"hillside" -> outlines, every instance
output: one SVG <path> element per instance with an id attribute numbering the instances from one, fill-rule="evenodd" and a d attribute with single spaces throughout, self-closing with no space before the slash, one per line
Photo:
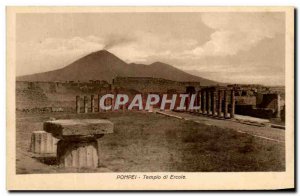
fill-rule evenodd
<path id="1" fill-rule="evenodd" d="M 149 65 L 139 64 L 132 63 L 128 64 L 109 52 L 105 50 L 100 50 L 79 59 L 63 68 L 57 70 L 51 71 L 35 74 L 17 77 L 17 81 L 61 81 L 72 80 L 76 81 L 101 80 L 105 80 L 111 82 L 113 78 L 117 76 L 130 77 L 149 77 L 160 78 L 177 81 L 196 81 L 201 83 L 201 85 L 212 85 L 218 83 L 214 81 L 192 75 L 185 72 L 170 65 L 164 63 L 158 62 L 153 63 Z"/>

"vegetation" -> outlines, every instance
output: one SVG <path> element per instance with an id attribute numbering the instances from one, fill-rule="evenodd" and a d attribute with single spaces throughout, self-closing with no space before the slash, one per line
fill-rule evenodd
<path id="1" fill-rule="evenodd" d="M 166 172 L 170 171 L 177 172 L 222 172 L 245 171 L 284 171 L 285 167 L 284 144 L 257 138 L 228 129 L 224 129 L 214 126 L 210 126 L 154 114 L 154 113 L 133 112 L 111 112 L 91 114 L 54 114 L 50 117 L 61 118 L 105 118 L 111 120 L 115 125 L 114 133 L 107 135 L 100 139 L 99 146 L 101 161 L 101 167 L 95 170 L 80 170 L 76 172 L 158 172 L 162 171 Z M 17 173 L 26 173 L 75 172 L 71 169 L 58 168 L 55 164 L 55 159 L 50 159 L 32 158 L 33 155 L 28 152 L 31 132 L 42 129 L 42 122 L 49 119 L 49 114 L 41 114 L 34 116 L 28 112 L 27 114 L 17 115 Z"/>

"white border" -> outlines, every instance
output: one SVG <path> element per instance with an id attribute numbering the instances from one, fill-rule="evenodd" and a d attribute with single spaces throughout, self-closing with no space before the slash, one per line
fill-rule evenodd
<path id="1" fill-rule="evenodd" d="M 5 120 L 6 113 L 5 109 L 6 101 L 6 96 L 4 96 L 6 93 L 6 59 L 6 53 L 5 55 L 6 48 L 5 44 L 6 40 L 5 21 L 5 5 L 18 5 L 22 6 L 31 5 L 55 5 L 59 6 L 70 5 L 84 5 L 84 6 L 91 5 L 156 5 L 170 5 L 174 6 L 179 5 L 189 5 L 193 6 L 198 5 L 205 6 L 203 5 L 216 6 L 227 6 L 231 5 L 240 6 L 245 6 L 249 5 L 258 6 L 265 6 L 269 5 L 274 6 L 280 6 L 287 5 L 299 7 L 300 1 L 294 0 L 277 1 L 251 0 L 240 1 L 236 0 L 231 0 L 223 1 L 219 0 L 199 1 L 197 2 L 189 0 L 171 0 L 165 1 L 157 0 L 137 1 L 139 0 L 131 1 L 112 0 L 104 2 L 101 2 L 93 0 L 87 0 L 81 1 L 75 0 L 70 4 L 70 1 L 62 0 L 54 0 L 46 2 L 35 0 L 27 0 L 26 2 L 19 0 L 20 1 L 14 0 L 9 1 L 5 0 L 0 2 L 1 6 L 0 18 L 0 26 L 2 30 L 0 38 L 2 43 L 0 47 L 1 51 L 1 57 L 2 65 L 0 71 L 1 76 L 0 91 L 1 96 L 0 97 L 0 102 L 3 109 L 0 113 L 0 125 L 3 131 L 1 133 L 1 144 L 0 153 L 2 156 L 2 160 L 0 163 L 1 173 L 4 174 L 6 173 L 5 163 L 6 153 L 6 139 L 5 141 L 6 135 L 6 118 Z M 5 189 L 5 179 L 3 176 L 0 181 L 1 186 L 0 187 L 1 193 L 7 195 L 8 193 Z M 299 121 L 299 117 L 295 120 Z M 299 140 L 299 133 L 297 138 Z M 299 51 L 295 54 L 298 55 Z"/>

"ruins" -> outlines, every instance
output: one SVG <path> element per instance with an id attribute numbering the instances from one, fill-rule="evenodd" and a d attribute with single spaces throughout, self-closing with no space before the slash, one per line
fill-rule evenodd
<path id="1" fill-rule="evenodd" d="M 185 112 L 194 115 L 203 115 L 212 118 L 225 120 L 230 119 L 238 120 L 235 114 L 240 114 L 269 119 L 274 117 L 284 122 L 285 97 L 284 88 L 267 87 L 259 85 L 222 85 L 202 86 L 197 82 L 181 82 L 162 79 L 158 78 L 116 77 L 111 84 L 104 81 L 97 80 L 81 83 L 78 81 L 67 81 L 64 83 L 57 82 L 53 83 L 37 82 L 23 82 L 18 86 L 17 91 L 24 93 L 30 92 L 30 96 L 41 95 L 44 100 L 53 99 L 51 96 L 62 94 L 69 99 L 65 102 L 70 102 L 72 108 L 77 114 L 82 113 L 110 112 L 119 111 L 124 112 L 128 110 L 137 110 L 151 112 L 155 109 L 157 113 L 171 110 L 177 112 Z M 38 154 L 41 156 L 51 153 L 56 155 L 57 160 L 57 164 L 63 167 L 84 168 L 98 168 L 100 160 L 99 153 L 99 147 L 98 143 L 105 134 L 113 133 L 113 123 L 107 120 L 101 119 L 63 119 L 59 120 L 52 120 L 44 122 L 43 131 L 36 131 L 32 132 L 30 149 L 32 153 Z M 51 107 L 45 106 L 49 112 L 60 112 L 65 111 L 65 106 L 53 104 Z"/>
<path id="2" fill-rule="evenodd" d="M 135 106 L 141 110 L 150 110 L 150 105 L 161 110 L 189 111 L 190 112 L 203 114 L 214 117 L 225 118 L 234 118 L 235 113 L 240 114 L 263 118 L 274 118 L 283 119 L 284 107 L 284 88 L 265 87 L 260 85 L 228 85 L 202 86 L 198 83 L 192 82 L 177 82 L 160 79 L 142 78 L 140 79 L 131 77 L 127 78 L 117 77 L 105 92 L 96 96 L 84 96 L 83 107 L 85 113 L 98 111 L 113 110 L 118 110 L 120 105 L 122 110 L 127 109 L 131 110 L 135 108 L 131 106 L 132 101 L 137 101 Z M 77 113 L 81 113 L 80 105 L 81 101 L 80 96 L 76 96 L 76 109 Z M 119 104 L 115 108 L 115 100 L 120 101 L 119 92 L 122 92 L 122 95 L 126 101 Z M 149 95 L 156 97 L 156 101 L 149 103 Z M 126 89 L 125 86 L 126 81 L 129 82 L 131 89 Z M 100 100 L 105 97 L 105 101 Z M 90 102 L 90 108 L 87 102 Z M 100 106 L 103 101 L 103 107 Z M 157 85 L 161 82 L 161 86 Z M 145 91 L 146 85 L 150 90 L 147 88 Z M 177 84 L 177 89 L 174 88 Z M 156 88 L 151 88 L 152 85 Z M 167 83 L 162 84 L 163 81 Z M 139 98 L 136 99 L 137 94 Z M 134 93 L 132 91 L 134 87 Z"/>
<path id="3" fill-rule="evenodd" d="M 285 91 L 284 87 L 268 87 L 260 85 L 248 85 L 236 84 L 207 86 L 203 86 L 198 82 L 187 82 L 173 81 L 159 78 L 145 77 L 122 77 L 118 76 L 113 79 L 112 83 L 100 80 L 80 81 L 75 81 L 37 82 L 17 82 L 17 94 L 21 94 L 17 98 L 17 110 L 25 111 L 40 112 L 51 111 L 49 112 L 77 111 L 77 113 L 86 112 L 96 112 L 99 108 L 99 100 L 106 94 L 110 94 L 115 95 L 120 94 L 124 94 L 128 95 L 128 102 L 124 105 L 121 104 L 119 109 L 124 110 L 129 107 L 129 104 L 137 94 L 141 94 L 144 109 L 145 108 L 148 94 L 157 94 L 160 98 L 159 102 L 152 107 L 155 108 L 160 108 L 161 101 L 164 94 L 167 94 L 167 99 L 171 99 L 172 95 L 176 94 L 178 98 L 182 94 L 189 94 L 186 101 L 190 103 L 191 95 L 195 93 L 195 107 L 202 107 L 194 109 L 190 107 L 185 103 L 187 110 L 195 110 L 195 112 L 216 116 L 216 114 L 226 116 L 233 117 L 235 113 L 238 114 L 268 119 L 273 118 L 284 120 L 285 106 Z M 104 105 L 108 105 L 115 101 L 114 99 L 106 99 Z M 174 109 L 175 111 L 180 104 L 180 99 L 176 99 Z M 231 99 L 231 93 L 234 93 L 234 101 L 232 106 Z M 170 104 L 166 102 L 166 108 L 170 109 Z M 35 108 L 31 108 L 34 102 Z M 74 108 L 74 101 L 77 105 Z M 83 107 L 85 111 L 80 111 Z M 136 107 L 131 108 L 136 110 Z"/>
<path id="4" fill-rule="evenodd" d="M 164 110 L 190 111 L 208 115 L 209 116 L 215 116 L 227 118 L 233 118 L 235 111 L 235 97 L 234 90 L 228 90 L 227 88 L 215 87 L 209 87 L 202 89 L 195 94 L 172 94 L 171 97 L 167 94 L 150 94 L 142 96 L 142 94 L 137 94 L 132 98 L 129 99 L 129 96 L 125 94 L 106 94 L 102 96 L 98 95 L 97 102 L 97 108 L 95 108 L 95 96 L 91 95 L 89 101 L 87 96 L 84 96 L 83 103 L 83 112 L 85 113 L 99 111 L 97 112 L 110 110 L 112 111 L 119 110 L 123 105 L 122 110 L 126 109 L 131 110 L 135 107 L 139 110 L 150 110 L 150 106 Z M 81 113 L 81 102 L 80 96 L 76 96 L 76 109 L 77 113 Z M 120 101 L 123 97 L 124 101 Z M 88 103 L 90 100 L 90 108 Z"/>
<path id="5" fill-rule="evenodd" d="M 62 120 L 56 120 L 48 121 L 44 122 L 44 131 L 52 134 L 52 136 L 59 140 L 57 144 L 57 154 L 58 164 L 65 167 L 86 168 L 94 168 L 98 167 L 99 163 L 98 152 L 98 144 L 97 140 L 104 136 L 106 134 L 113 133 L 113 123 L 107 120 L 99 119 L 64 119 Z"/>

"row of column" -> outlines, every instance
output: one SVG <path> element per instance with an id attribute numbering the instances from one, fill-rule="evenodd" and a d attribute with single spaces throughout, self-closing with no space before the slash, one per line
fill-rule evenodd
<path id="1" fill-rule="evenodd" d="M 83 113 L 93 112 L 91 113 L 98 112 L 104 112 L 108 110 L 101 110 L 100 105 L 100 100 L 102 95 L 97 95 L 97 99 L 95 95 L 91 95 L 90 98 L 90 100 L 88 96 L 84 96 L 83 99 Z M 78 113 L 82 113 L 81 110 L 81 102 L 82 104 L 81 98 L 80 96 L 76 96 L 76 112 Z M 111 110 L 113 110 L 114 104 L 114 99 L 106 98 L 108 99 L 105 99 L 104 105 L 108 106 L 109 105 L 113 106 Z M 121 110 L 125 110 L 125 106 L 120 106 L 121 108 Z"/>
<path id="2" fill-rule="evenodd" d="M 198 96 L 199 100 L 198 103 L 200 107 L 199 112 L 199 113 L 207 115 L 214 116 L 222 118 L 233 118 L 235 114 L 235 95 L 234 90 L 229 91 L 227 90 L 211 90 L 203 89 L 198 92 Z M 230 104 L 230 109 L 229 107 Z"/>
<path id="3" fill-rule="evenodd" d="M 230 93 L 226 90 L 208 90 L 204 89 L 198 92 L 197 102 L 200 107 L 198 112 L 206 115 L 222 117 L 227 118 L 233 118 L 235 113 L 235 97 L 233 89 Z M 83 101 L 83 113 L 94 112 L 102 112 L 100 107 L 100 103 L 99 101 L 102 95 L 98 95 L 96 99 L 95 95 L 91 95 L 89 100 L 89 96 L 84 96 Z M 82 102 L 80 96 L 76 96 L 76 112 L 80 114 L 82 109 L 81 104 Z M 106 98 L 104 105 L 112 105 L 112 109 L 114 106 L 114 99 Z M 125 110 L 127 106 L 122 105 L 120 109 Z M 231 107 L 229 109 L 229 102 Z M 230 101 L 229 99 L 230 96 Z M 105 111 L 107 110 L 102 110 Z"/>

